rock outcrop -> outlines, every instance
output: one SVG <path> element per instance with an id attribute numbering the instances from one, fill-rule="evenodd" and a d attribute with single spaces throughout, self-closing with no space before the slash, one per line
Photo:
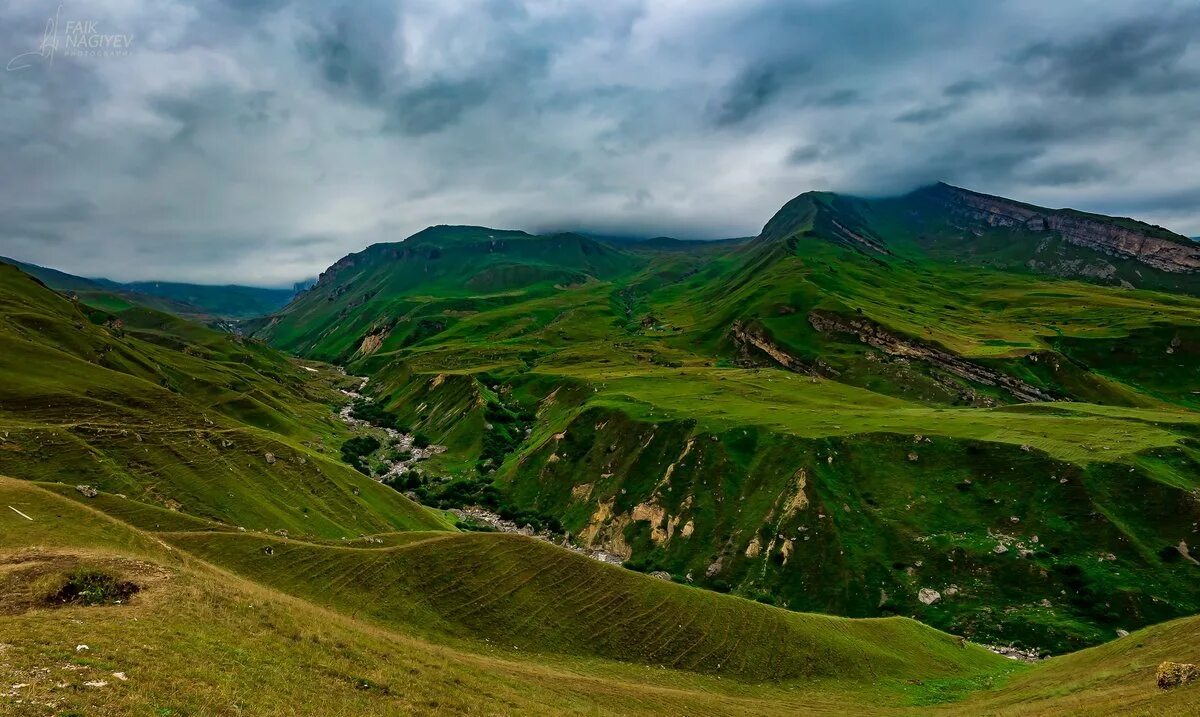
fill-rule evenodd
<path id="1" fill-rule="evenodd" d="M 1169 689 L 1189 684 L 1195 681 L 1200 675 L 1200 667 L 1190 663 L 1178 663 L 1169 661 L 1159 664 L 1156 673 L 1157 686 L 1161 689 Z"/>
<path id="2" fill-rule="evenodd" d="M 1109 255 L 1132 259 L 1159 270 L 1174 273 L 1200 272 L 1200 244 L 1161 228 L 1131 220 L 1122 220 L 1090 215 L 1077 211 L 1047 209 L 942 184 L 929 191 L 929 196 L 943 203 L 953 218 L 987 226 L 1019 228 L 1034 232 L 1054 232 L 1071 244 L 1087 248 Z"/>
<path id="3" fill-rule="evenodd" d="M 848 318 L 831 312 L 814 311 L 809 314 L 809 321 L 813 328 L 823 333 L 846 333 L 856 335 L 861 342 L 878 349 L 888 355 L 924 361 L 941 369 L 973 382 L 1002 388 L 1021 401 L 1029 402 L 1054 400 L 1053 396 L 1016 378 L 970 362 L 950 352 L 892 334 L 870 320 L 863 318 Z"/>

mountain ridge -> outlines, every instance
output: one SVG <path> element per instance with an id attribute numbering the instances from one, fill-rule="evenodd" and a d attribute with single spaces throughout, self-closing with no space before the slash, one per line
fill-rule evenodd
<path id="1" fill-rule="evenodd" d="M 119 282 L 104 278 L 81 277 L 57 270 L 1 256 L 0 262 L 16 266 L 26 273 L 37 278 L 53 290 L 76 294 L 112 307 L 110 295 L 138 304 L 199 320 L 222 319 L 243 319 L 273 313 L 287 304 L 298 292 L 294 289 L 276 289 L 233 284 L 219 285 L 194 284 L 183 282 L 147 281 Z"/>

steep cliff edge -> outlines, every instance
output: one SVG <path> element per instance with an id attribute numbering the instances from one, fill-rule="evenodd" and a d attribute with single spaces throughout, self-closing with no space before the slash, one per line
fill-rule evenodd
<path id="1" fill-rule="evenodd" d="M 916 193 L 943 206 L 958 229 L 970 231 L 980 225 L 1020 229 L 1035 233 L 1055 232 L 1068 243 L 1111 255 L 1133 259 L 1158 270 L 1175 273 L 1191 273 L 1200 271 L 1200 244 L 1162 228 L 1133 220 L 1098 216 L 1069 209 L 1048 209 L 974 192 L 941 183 Z"/>

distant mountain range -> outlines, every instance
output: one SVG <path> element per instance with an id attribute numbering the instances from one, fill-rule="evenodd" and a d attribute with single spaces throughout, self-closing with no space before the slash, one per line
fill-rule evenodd
<path id="1" fill-rule="evenodd" d="M 93 303 L 106 304 L 111 308 L 125 301 L 186 317 L 204 320 L 238 320 L 271 314 L 286 305 L 301 288 L 302 281 L 291 289 L 278 289 L 232 285 L 223 286 L 151 281 L 121 283 L 102 278 L 83 278 L 52 269 L 0 256 L 0 261 L 16 266 L 56 291 L 75 294 Z"/>

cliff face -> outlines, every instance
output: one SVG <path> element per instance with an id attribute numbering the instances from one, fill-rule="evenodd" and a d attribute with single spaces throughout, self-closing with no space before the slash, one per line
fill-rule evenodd
<path id="1" fill-rule="evenodd" d="M 1055 232 L 1069 243 L 1112 255 L 1134 259 L 1156 269 L 1176 273 L 1200 272 L 1200 244 L 1150 225 L 1132 222 L 1132 226 L 1067 210 L 1045 209 L 942 184 L 930 190 L 928 195 L 943 204 L 952 216 L 970 224 L 1019 228 L 1034 232 Z"/>

